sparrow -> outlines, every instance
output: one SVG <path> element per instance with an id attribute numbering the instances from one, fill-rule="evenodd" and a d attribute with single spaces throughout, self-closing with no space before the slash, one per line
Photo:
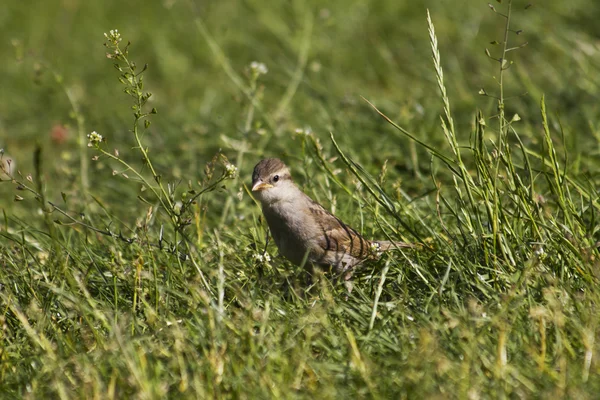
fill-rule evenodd
<path id="1" fill-rule="evenodd" d="M 296 265 L 328 267 L 338 274 L 343 275 L 345 280 L 349 279 L 354 268 L 366 260 L 379 258 L 382 252 L 396 248 L 415 247 L 410 243 L 386 241 L 371 241 L 364 238 L 354 229 L 347 225 L 308 196 L 293 182 L 290 170 L 279 158 L 262 159 L 255 167 L 252 176 L 252 192 L 262 205 L 262 211 L 280 254 Z"/>

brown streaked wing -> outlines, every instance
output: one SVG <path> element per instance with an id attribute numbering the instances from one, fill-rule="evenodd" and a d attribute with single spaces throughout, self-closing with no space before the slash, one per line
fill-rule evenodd
<path id="1" fill-rule="evenodd" d="M 369 242 L 363 238 L 360 234 L 323 208 L 321 205 L 313 201 L 313 207 L 310 208 L 311 213 L 313 214 L 321 227 L 322 233 L 317 239 L 318 244 L 326 251 L 341 251 L 359 259 L 367 257 L 369 249 Z"/>

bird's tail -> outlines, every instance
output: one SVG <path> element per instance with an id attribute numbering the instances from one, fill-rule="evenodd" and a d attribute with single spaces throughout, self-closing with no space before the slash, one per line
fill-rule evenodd
<path id="1" fill-rule="evenodd" d="M 370 242 L 376 245 L 378 247 L 378 251 L 385 252 L 383 251 L 393 250 L 399 248 L 415 248 L 418 246 L 417 245 L 409 243 L 396 241 L 391 241 L 384 240 L 380 241 L 376 241 Z"/>

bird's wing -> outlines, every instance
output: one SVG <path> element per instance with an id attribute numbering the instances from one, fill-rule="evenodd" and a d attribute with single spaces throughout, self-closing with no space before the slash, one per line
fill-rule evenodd
<path id="1" fill-rule="evenodd" d="M 364 239 L 360 234 L 329 212 L 313 200 L 309 211 L 313 214 L 314 219 L 318 222 L 320 228 L 320 232 L 318 236 L 314 238 L 319 246 L 324 250 L 326 255 L 330 252 L 339 252 L 357 259 L 356 261 L 366 258 L 369 254 L 370 246 L 370 242 Z M 332 260 L 326 260 L 328 263 Z"/>

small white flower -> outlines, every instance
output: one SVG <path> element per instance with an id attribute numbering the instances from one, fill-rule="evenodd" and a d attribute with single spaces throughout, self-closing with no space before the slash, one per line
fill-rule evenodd
<path id="1" fill-rule="evenodd" d="M 103 140 L 103 136 L 99 134 L 95 131 L 94 131 L 87 135 L 88 141 L 89 139 L 88 147 L 91 147 L 99 145 Z"/>
<path id="2" fill-rule="evenodd" d="M 251 61 L 249 68 L 253 76 L 256 77 L 267 74 L 268 70 L 267 66 L 263 63 L 255 61 L 253 61 L 252 63 Z"/>
<path id="3" fill-rule="evenodd" d="M 3 149 L 0 149 L 0 180 L 7 179 L 11 176 L 16 172 L 16 163 L 14 159 L 10 156 L 4 153 Z"/>
<path id="4" fill-rule="evenodd" d="M 237 176 L 238 172 L 238 168 L 234 165 L 229 163 L 225 165 L 226 177 L 229 178 L 234 178 Z"/>
<path id="5" fill-rule="evenodd" d="M 113 29 L 115 30 L 110 30 L 108 34 L 106 33 L 104 33 L 105 38 L 107 38 L 111 43 L 116 44 L 122 41 L 121 35 L 120 34 L 117 29 Z"/>
<path id="6" fill-rule="evenodd" d="M 312 130 L 308 125 L 307 127 L 301 128 L 296 128 L 294 132 L 295 132 L 296 135 L 303 136 L 308 136 L 312 134 Z"/>
<path id="7" fill-rule="evenodd" d="M 254 260 L 258 261 L 260 263 L 267 263 L 271 261 L 271 258 L 269 254 L 265 253 L 264 254 L 260 253 L 254 253 L 253 256 Z"/>
<path id="8" fill-rule="evenodd" d="M 177 201 L 174 205 L 174 207 L 173 207 L 176 214 L 176 215 L 180 215 L 182 210 L 183 204 L 181 201 Z"/>
<path id="9" fill-rule="evenodd" d="M 538 259 L 543 260 L 546 256 L 546 254 L 544 248 L 542 244 L 537 244 L 535 245 L 534 246 L 534 254 Z"/>
<path id="10" fill-rule="evenodd" d="M 370 244 L 369 251 L 371 254 L 378 255 L 381 253 L 381 245 L 377 242 L 371 242 Z"/>

